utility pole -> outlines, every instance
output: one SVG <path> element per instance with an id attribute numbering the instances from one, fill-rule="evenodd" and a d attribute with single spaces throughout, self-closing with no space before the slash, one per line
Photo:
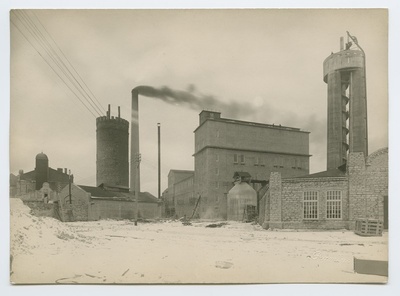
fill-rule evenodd
<path id="1" fill-rule="evenodd" d="M 137 226 L 138 222 L 138 212 L 139 214 L 138 202 L 140 191 L 139 186 L 140 178 L 139 174 L 140 172 L 140 168 L 141 154 L 139 153 L 137 153 L 135 157 L 136 167 L 135 189 L 134 193 L 135 195 L 135 226 Z"/>
<path id="2" fill-rule="evenodd" d="M 157 123 L 158 131 L 158 199 L 162 198 L 161 197 L 161 150 L 160 133 L 160 123 Z"/>
<path id="3" fill-rule="evenodd" d="M 69 203 L 72 204 L 72 200 L 71 187 L 71 170 L 69 170 Z"/>

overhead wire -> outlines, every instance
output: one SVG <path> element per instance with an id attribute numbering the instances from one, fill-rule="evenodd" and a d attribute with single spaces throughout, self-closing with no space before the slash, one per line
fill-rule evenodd
<path id="1" fill-rule="evenodd" d="M 52 41 L 64 58 L 68 64 L 79 78 L 83 85 L 84 85 L 91 95 L 88 94 L 85 89 L 81 84 L 71 72 L 68 67 L 60 57 L 58 53 L 57 53 L 44 35 L 41 31 L 36 25 L 34 21 L 32 19 L 31 21 L 34 25 L 36 29 L 40 32 L 44 39 L 55 54 L 62 63 L 64 66 L 73 77 L 91 101 L 99 111 L 101 113 L 106 112 L 106 111 L 91 90 L 87 85 L 79 73 L 73 65 L 69 60 L 52 36 L 47 30 L 38 17 L 34 12 L 31 12 L 34 16 L 47 35 Z M 93 100 L 91 96 L 93 96 L 94 100 Z M 24 13 L 27 14 L 27 12 Z"/>
<path id="2" fill-rule="evenodd" d="M 67 62 L 74 70 L 74 71 L 79 77 L 82 82 L 98 103 L 97 105 L 89 94 L 64 62 L 57 52 L 54 49 L 42 32 L 28 14 L 21 11 L 20 16 L 15 11 L 12 12 L 19 22 L 45 52 L 53 63 L 51 63 L 48 59 L 33 43 L 23 31 L 21 27 L 11 19 L 10 20 L 14 26 L 37 52 L 52 70 L 69 89 L 75 96 L 94 117 L 96 117 L 95 112 L 100 116 L 104 113 L 100 108 L 104 109 L 77 71 L 45 28 L 36 15 L 35 16 L 38 20 L 43 28 L 53 41 L 64 57 Z M 57 67 L 62 73 L 62 74 L 57 71 Z M 80 96 L 75 92 L 79 91 Z M 69 83 L 64 79 L 68 79 Z M 76 91 L 72 89 L 75 88 Z"/>
<path id="3" fill-rule="evenodd" d="M 50 38 L 56 46 L 68 63 L 79 77 L 88 90 L 94 98 L 99 105 L 103 112 L 107 112 L 106 111 L 97 98 L 90 89 L 82 78 L 79 73 L 72 64 L 62 50 L 58 45 L 52 36 L 47 30 L 38 17 L 35 12 L 32 12 L 33 16 L 34 15 L 38 22 L 45 31 Z"/>
<path id="4" fill-rule="evenodd" d="M 61 76 L 54 68 L 46 59 L 42 54 L 36 47 L 29 39 L 21 29 L 11 18 L 10 20 L 11 22 L 14 26 L 22 35 L 37 52 L 42 58 L 46 63 L 53 71 L 63 82 L 75 96 L 90 113 L 96 118 L 96 116 L 84 103 L 81 99 L 71 87 Z"/>
<path id="5" fill-rule="evenodd" d="M 79 82 L 76 78 L 71 72 L 45 37 L 42 33 L 37 27 L 36 25 L 24 11 L 20 11 L 21 17 L 23 17 L 29 28 L 30 26 L 32 36 L 36 39 L 52 60 L 59 68 L 68 79 L 71 83 L 80 93 L 87 101 L 89 104 L 100 117 L 102 113 L 100 109 L 93 101 Z M 87 98 L 90 100 L 88 102 Z M 69 74 L 68 76 L 67 71 Z"/>

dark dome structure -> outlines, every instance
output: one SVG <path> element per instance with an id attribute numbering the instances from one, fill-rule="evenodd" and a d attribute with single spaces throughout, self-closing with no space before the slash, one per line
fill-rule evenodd
<path id="1" fill-rule="evenodd" d="M 48 159 L 47 155 L 42 152 L 36 155 L 36 160 L 40 160 L 40 159 L 44 160 L 48 160 Z"/>
<path id="2" fill-rule="evenodd" d="M 49 161 L 47 155 L 42 152 L 38 154 L 37 153 L 36 160 L 35 174 L 36 178 L 36 190 L 40 190 L 42 187 L 44 182 L 48 182 L 49 172 Z"/>

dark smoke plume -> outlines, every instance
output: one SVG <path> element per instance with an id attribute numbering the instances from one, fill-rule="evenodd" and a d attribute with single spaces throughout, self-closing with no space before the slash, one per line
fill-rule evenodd
<path id="1" fill-rule="evenodd" d="M 207 95 L 198 95 L 188 91 L 174 90 L 168 87 L 155 88 L 150 86 L 139 86 L 134 88 L 139 94 L 147 97 L 158 98 L 170 104 L 180 104 L 196 111 L 207 110 L 219 110 L 228 116 L 235 117 L 249 115 L 256 111 L 251 104 L 246 104 L 234 102 L 230 103 L 221 102 L 213 96 Z M 193 91 L 196 88 L 191 84 L 189 90 Z"/>

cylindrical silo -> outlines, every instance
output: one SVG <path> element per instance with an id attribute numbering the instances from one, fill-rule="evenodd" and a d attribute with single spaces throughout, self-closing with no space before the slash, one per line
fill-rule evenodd
<path id="1" fill-rule="evenodd" d="M 232 221 L 243 221 L 245 213 L 245 209 L 247 205 L 249 205 L 257 207 L 257 193 L 248 183 L 244 182 L 239 182 L 227 193 L 227 220 Z"/>
<path id="2" fill-rule="evenodd" d="M 48 182 L 48 178 L 49 170 L 48 171 L 49 165 L 49 161 L 47 155 L 42 152 L 42 153 L 37 154 L 35 161 L 36 161 L 35 165 L 35 172 L 36 186 L 36 190 L 40 190 L 42 187 L 44 182 Z"/>
<path id="3" fill-rule="evenodd" d="M 327 146 L 327 169 L 335 169 L 347 162 L 347 151 L 354 152 L 363 152 L 366 157 L 368 153 L 367 120 L 366 87 L 365 72 L 365 54 L 359 50 L 351 50 L 349 46 L 336 53 L 332 53 L 323 63 L 323 76 L 328 88 L 328 97 Z M 349 140 L 346 139 L 349 132 Z M 349 123 L 347 125 L 347 119 L 349 119 Z"/>
<path id="4" fill-rule="evenodd" d="M 97 168 L 96 175 L 96 180 L 97 186 L 103 183 L 109 185 L 129 187 L 129 122 L 118 115 L 118 117 L 110 116 L 110 106 L 106 116 L 99 117 L 96 119 L 97 133 L 97 147 L 96 164 Z"/>

